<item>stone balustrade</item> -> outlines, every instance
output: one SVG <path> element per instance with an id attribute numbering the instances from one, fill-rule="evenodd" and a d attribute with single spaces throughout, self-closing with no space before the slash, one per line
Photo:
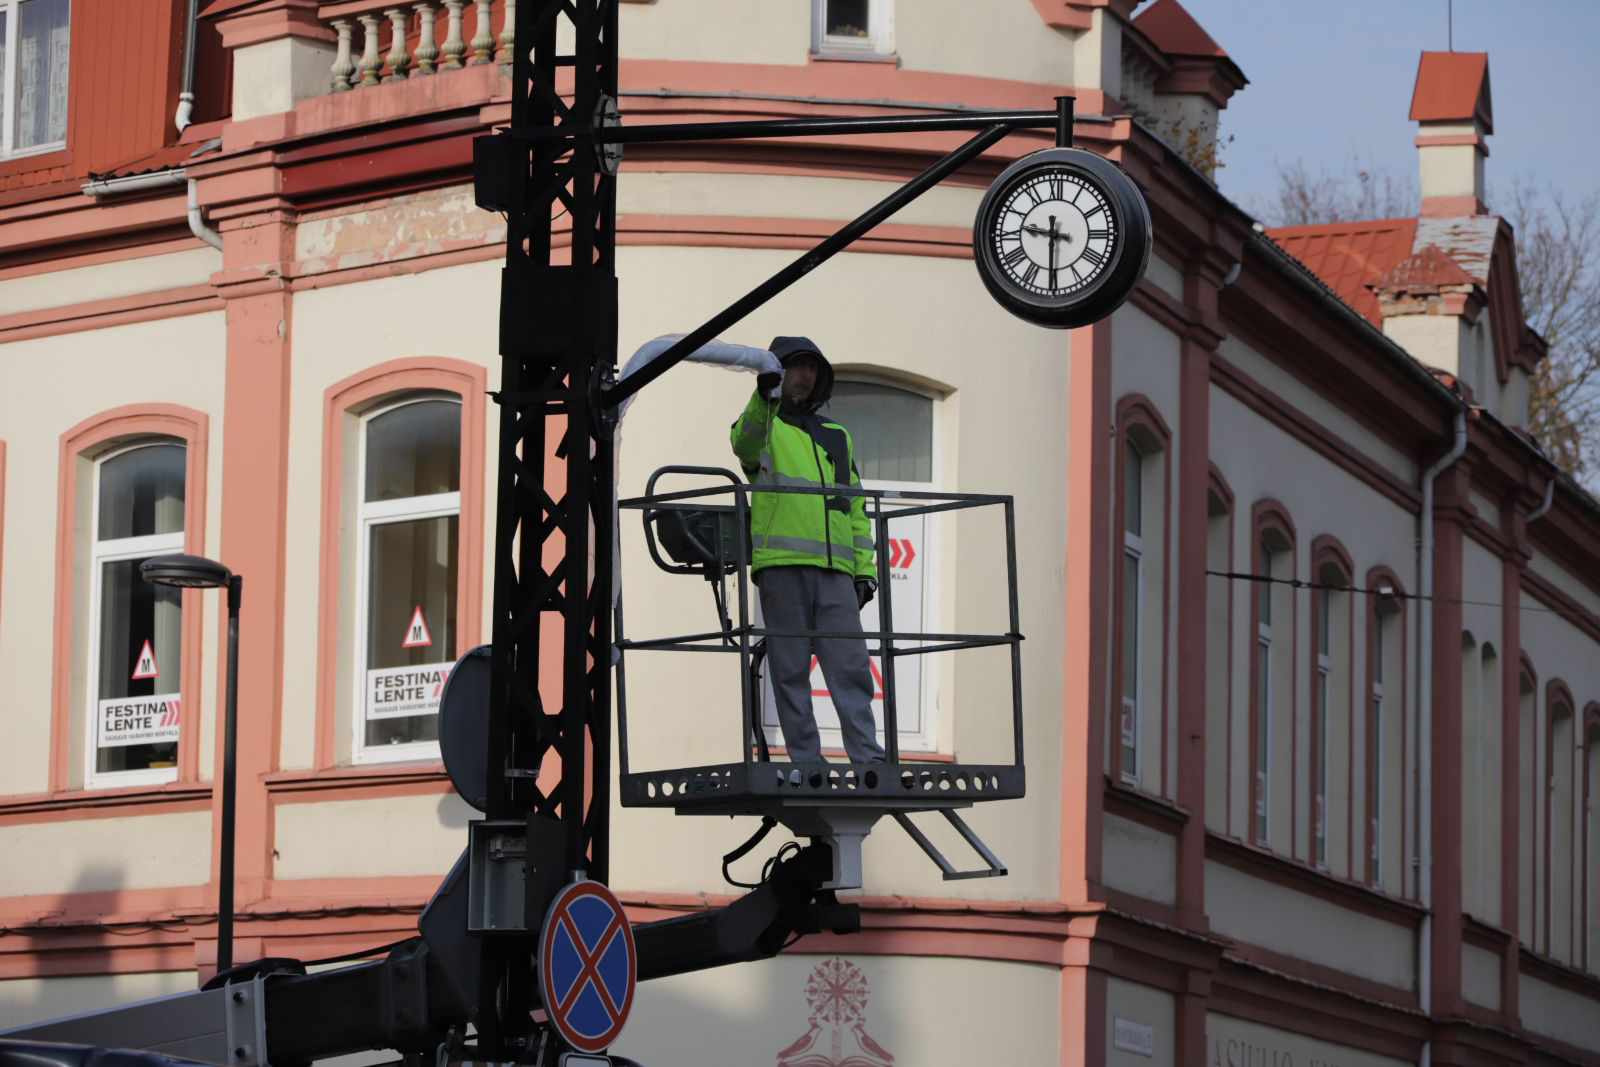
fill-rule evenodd
<path id="1" fill-rule="evenodd" d="M 417 0 L 411 3 L 394 0 L 347 0 L 318 6 L 317 18 L 334 32 L 337 47 L 331 70 L 331 90 L 338 92 L 489 63 L 510 64 L 516 0 Z"/>

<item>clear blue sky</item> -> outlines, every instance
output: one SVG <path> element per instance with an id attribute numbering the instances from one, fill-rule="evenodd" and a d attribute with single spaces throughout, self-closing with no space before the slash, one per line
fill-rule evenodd
<path id="1" fill-rule="evenodd" d="M 1414 125 L 1407 116 L 1420 51 L 1446 49 L 1447 0 L 1180 0 L 1252 82 L 1232 98 L 1222 117 L 1222 130 L 1236 139 L 1223 150 L 1220 189 L 1248 210 L 1271 198 L 1277 184 L 1275 162 L 1302 159 L 1313 168 L 1342 168 L 1354 155 L 1369 165 L 1415 177 Z M 1487 163 L 1491 211 L 1495 190 L 1519 175 L 1548 181 L 1573 198 L 1600 190 L 1600 0 L 1454 0 L 1454 48 L 1488 52 L 1495 129 Z"/>

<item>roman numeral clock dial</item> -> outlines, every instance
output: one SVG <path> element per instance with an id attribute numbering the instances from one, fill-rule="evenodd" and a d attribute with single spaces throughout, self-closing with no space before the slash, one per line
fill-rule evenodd
<path id="1" fill-rule="evenodd" d="M 1137 186 L 1121 169 L 1094 154 L 1075 149 L 1057 148 L 1035 152 L 1007 168 L 989 189 L 980 207 L 974 229 L 975 262 L 987 288 L 1004 307 L 1030 322 L 1056 328 L 1079 327 L 1106 317 L 1125 300 L 1144 273 L 1151 241 L 1148 210 Z"/>

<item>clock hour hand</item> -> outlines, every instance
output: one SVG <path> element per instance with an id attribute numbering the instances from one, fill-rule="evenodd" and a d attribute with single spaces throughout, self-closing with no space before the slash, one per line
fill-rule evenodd
<path id="1" fill-rule="evenodd" d="M 1053 225 L 1048 229 L 1033 225 L 1024 224 L 1021 229 L 1029 233 L 1052 238 L 1052 248 L 1055 241 L 1062 241 L 1066 243 L 1072 243 L 1071 235 L 1059 232 L 1058 225 Z M 1053 216 L 1051 221 L 1055 223 Z"/>

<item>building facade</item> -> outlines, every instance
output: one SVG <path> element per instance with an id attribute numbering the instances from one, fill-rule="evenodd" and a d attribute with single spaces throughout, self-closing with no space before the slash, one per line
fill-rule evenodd
<path id="1" fill-rule="evenodd" d="M 862 933 L 808 937 L 775 960 L 648 983 L 618 1049 L 646 1063 L 1600 1064 L 1600 506 L 1552 467 L 1521 428 L 1543 343 L 1522 321 L 1512 228 L 1485 204 L 1483 171 L 1493 116 L 1486 56 L 1424 53 L 1412 102 L 1423 197 L 1418 217 L 1263 231 L 1211 183 L 1218 118 L 1245 75 L 1175 0 L 767 0 L 622 0 L 624 123 L 1039 107 L 1074 93 L 1077 143 L 1120 163 L 1146 191 L 1157 235 L 1147 276 L 1127 305 L 1098 325 L 1058 334 L 1012 320 L 972 277 L 971 218 L 1001 167 L 1051 139 L 1018 132 L 739 326 L 732 341 L 811 335 L 838 368 L 837 416 L 856 432 L 868 485 L 1016 497 L 1029 795 L 973 808 L 968 820 L 1009 867 L 1009 877 L 950 883 L 891 825 L 867 839 Z M 0 1027 L 192 987 L 215 966 L 223 611 L 214 593 L 166 594 L 137 581 L 137 561 L 172 550 L 212 556 L 242 575 L 236 956 L 328 957 L 402 939 L 464 845 L 470 817 L 438 762 L 433 692 L 451 662 L 486 639 L 496 472 L 497 299 L 506 223 L 473 205 L 471 139 L 509 121 L 510 0 L 211 0 L 192 33 L 178 0 L 0 0 L 6 83 L 0 161 L 0 671 L 7 744 L 0 748 Z M 657 335 L 691 329 L 957 142 L 920 135 L 628 147 L 619 184 L 620 357 Z M 895 614 L 942 632 L 1005 628 L 997 532 L 975 515 L 892 527 Z M 733 899 L 719 862 L 753 827 L 618 807 L 612 814 L 612 885 L 640 922 Z M 964 651 L 901 674 L 901 749 L 919 766 L 1005 761 L 1007 665 Z M 668 655 L 628 658 L 634 764 L 674 768 L 737 752 L 738 675 Z M 749 395 L 749 377 L 684 365 L 642 394 L 624 422 L 619 485 L 630 496 L 665 463 L 732 466 L 725 429 Z M 630 636 L 712 629 L 704 594 L 648 565 L 637 520 L 623 519 L 622 560 Z"/>

